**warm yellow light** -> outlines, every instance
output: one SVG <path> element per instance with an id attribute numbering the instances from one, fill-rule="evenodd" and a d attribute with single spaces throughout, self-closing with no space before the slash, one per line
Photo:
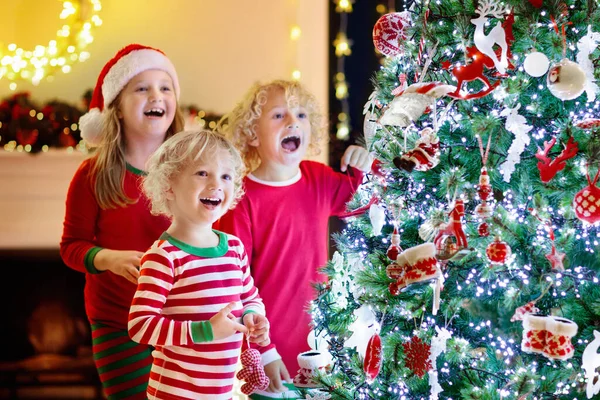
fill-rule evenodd
<path id="1" fill-rule="evenodd" d="M 387 11 L 386 5 L 380 4 L 376 6 L 376 11 L 380 14 L 385 14 Z"/>
<path id="2" fill-rule="evenodd" d="M 353 11 L 352 4 L 355 1 L 351 0 L 337 0 L 336 12 L 344 12 L 349 13 Z"/>
<path id="3" fill-rule="evenodd" d="M 49 148 L 48 145 L 43 145 L 42 147 L 42 151 L 44 152 L 48 152 Z"/>
<path id="4" fill-rule="evenodd" d="M 337 57 L 347 56 L 351 55 L 351 48 L 350 50 L 351 43 L 348 39 L 345 33 L 339 32 L 334 41 L 333 44 L 335 47 L 335 53 Z"/>
<path id="5" fill-rule="evenodd" d="M 344 122 L 340 122 L 337 126 L 336 138 L 341 140 L 345 140 L 349 138 L 349 132 L 350 134 L 349 126 Z"/>
<path id="6" fill-rule="evenodd" d="M 9 84 L 9 88 L 11 91 L 15 91 L 17 87 L 17 84 L 13 82 Z"/>
<path id="7" fill-rule="evenodd" d="M 74 131 L 76 131 L 78 129 L 78 125 L 75 123 L 74 122 L 71 126 L 71 130 Z"/>
<path id="8" fill-rule="evenodd" d="M 101 9 L 101 0 L 70 0 L 62 2 L 63 7 L 59 16 L 61 20 L 61 26 L 57 31 L 56 38 L 48 41 L 48 45 L 35 45 L 32 50 L 20 48 L 16 43 L 12 43 L 5 47 L 0 44 L 0 79 L 5 78 L 11 81 L 23 80 L 30 81 L 36 86 L 44 78 L 51 80 L 53 74 L 59 71 L 70 73 L 73 63 L 86 61 L 90 54 L 84 51 L 85 47 L 94 41 L 90 30 L 94 26 L 100 26 L 102 22 L 97 14 Z M 9 85 L 12 91 L 16 89 L 16 84 L 12 81 Z"/>
<path id="9" fill-rule="evenodd" d="M 335 88 L 336 92 L 335 91 L 336 98 L 341 100 L 348 97 L 348 87 L 346 82 L 344 81 L 340 81 L 335 84 Z"/>
<path id="10" fill-rule="evenodd" d="M 301 35 L 301 30 L 299 26 L 296 25 L 291 28 L 290 35 L 291 40 L 295 40 L 294 41 L 299 39 Z"/>
<path id="11" fill-rule="evenodd" d="M 297 81 L 301 79 L 301 72 L 298 70 L 294 70 L 292 73 L 292 79 Z"/>

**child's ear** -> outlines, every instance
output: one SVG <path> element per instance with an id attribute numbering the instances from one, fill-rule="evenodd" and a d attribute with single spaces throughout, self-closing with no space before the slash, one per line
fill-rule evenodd
<path id="1" fill-rule="evenodd" d="M 166 191 L 166 199 L 172 201 L 175 199 L 175 196 L 173 191 L 171 187 L 169 187 Z"/>
<path id="2" fill-rule="evenodd" d="M 254 136 L 248 143 L 249 146 L 254 147 L 258 147 L 259 145 L 259 140 L 257 136 Z"/>

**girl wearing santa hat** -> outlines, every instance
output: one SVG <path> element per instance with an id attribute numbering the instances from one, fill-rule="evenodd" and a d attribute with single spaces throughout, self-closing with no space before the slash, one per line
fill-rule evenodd
<path id="1" fill-rule="evenodd" d="M 166 217 L 151 215 L 147 199 L 140 188 L 146 162 L 152 153 L 169 137 L 183 129 L 184 121 L 178 106 L 180 87 L 174 66 L 161 50 L 132 43 L 121 50 L 105 65 L 100 74 L 91 100 L 89 112 L 82 117 L 79 124 L 82 138 L 92 147 L 97 148 L 93 156 L 82 163 L 72 179 L 67 196 L 63 234 L 60 246 L 61 257 L 68 266 L 86 274 L 85 299 L 86 312 L 92 328 L 94 358 L 105 392 L 109 399 L 145 399 L 152 359 L 151 347 L 133 342 L 128 335 L 127 329 L 129 308 L 136 289 L 141 256 L 170 224 Z"/>

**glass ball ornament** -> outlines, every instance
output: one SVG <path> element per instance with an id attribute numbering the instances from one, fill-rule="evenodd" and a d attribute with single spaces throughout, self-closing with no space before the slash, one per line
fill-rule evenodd
<path id="1" fill-rule="evenodd" d="M 540 77 L 544 75 L 548 71 L 550 63 L 548 57 L 544 54 L 540 52 L 534 52 L 526 55 L 523 65 L 524 70 L 527 74 L 533 77 Z"/>
<path id="2" fill-rule="evenodd" d="M 554 96 L 564 101 L 567 100 L 572 100 L 578 97 L 584 92 L 586 81 L 586 76 L 584 71 L 578 64 L 567 59 L 563 59 L 558 63 L 552 65 L 547 75 L 547 87 Z"/>
<path id="3" fill-rule="evenodd" d="M 505 263 L 508 259 L 512 253 L 509 245 L 505 242 L 500 239 L 500 237 L 496 237 L 494 242 L 490 243 L 486 249 L 486 254 L 491 264 L 496 265 L 501 265 Z"/>
<path id="4" fill-rule="evenodd" d="M 393 57 L 404 53 L 404 41 L 407 40 L 407 29 L 411 24 L 411 18 L 409 13 L 405 11 L 385 14 L 375 23 L 372 36 L 375 47 L 379 52 L 388 57 Z"/>
<path id="5" fill-rule="evenodd" d="M 487 223 L 485 221 L 478 226 L 478 232 L 481 237 L 485 237 L 489 236 L 490 232 L 489 231 L 489 227 Z"/>

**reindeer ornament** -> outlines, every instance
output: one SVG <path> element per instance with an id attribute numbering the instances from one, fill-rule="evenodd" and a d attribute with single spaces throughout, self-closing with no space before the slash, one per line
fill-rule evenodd
<path id="1" fill-rule="evenodd" d="M 468 65 L 455 67 L 451 72 L 458 81 L 456 91 L 448 94 L 449 97 L 464 100 L 479 98 L 483 97 L 490 93 L 499 85 L 500 81 L 491 83 L 484 74 L 484 67 L 490 69 L 495 68 L 499 76 L 505 76 L 507 69 L 514 69 L 508 58 L 511 54 L 510 45 L 514 39 L 512 32 L 512 26 L 514 22 L 514 15 L 510 12 L 505 21 L 499 23 L 486 35 L 484 28 L 490 15 L 497 18 L 502 18 L 504 11 L 499 3 L 495 0 L 482 0 L 476 11 L 479 16 L 470 21 L 476 26 L 473 40 L 476 46 L 467 47 L 466 54 L 471 61 Z M 485 87 L 478 92 L 468 94 L 460 91 L 464 82 L 468 82 L 478 80 L 484 83 Z M 500 46 L 495 49 L 495 45 Z"/>
<path id="2" fill-rule="evenodd" d="M 488 20 L 488 14 L 499 19 L 503 17 L 503 12 L 502 5 L 498 2 L 494 0 L 482 0 L 476 10 L 478 17 L 470 20 L 476 27 L 474 35 L 474 42 L 478 50 L 490 58 L 493 62 L 496 68 L 500 74 L 504 75 L 509 65 L 507 56 L 509 52 L 505 30 L 500 21 L 487 35 L 483 29 Z M 500 59 L 493 48 L 496 44 L 500 46 L 501 50 Z"/>
<path id="3" fill-rule="evenodd" d="M 548 183 L 560 171 L 566 167 L 566 160 L 574 157 L 578 151 L 578 143 L 574 141 L 573 137 L 570 137 L 563 150 L 556 158 L 552 159 L 547 155 L 556 142 L 555 136 L 550 142 L 545 141 L 543 150 L 538 148 L 538 153 L 534 156 L 541 162 L 538 162 L 537 166 L 540 172 L 540 178 L 543 183 Z"/>

